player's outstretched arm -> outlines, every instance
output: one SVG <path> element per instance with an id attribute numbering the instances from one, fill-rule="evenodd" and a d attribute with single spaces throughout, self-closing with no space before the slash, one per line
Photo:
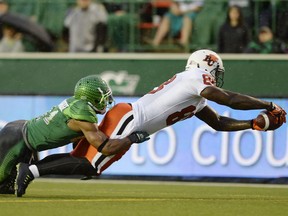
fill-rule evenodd
<path id="1" fill-rule="evenodd" d="M 128 136 L 122 139 L 112 139 L 106 138 L 106 139 L 102 144 L 101 142 L 100 146 L 96 149 L 100 152 L 105 155 L 113 155 L 123 151 L 129 149 L 132 144 L 135 143 L 141 143 L 146 141 L 150 139 L 149 135 L 147 132 L 137 131 L 135 132 L 134 132 Z M 104 133 L 100 131 L 99 131 L 98 133 Z"/>
<path id="2" fill-rule="evenodd" d="M 132 144 L 135 143 L 140 143 L 145 141 L 149 139 L 149 134 L 145 132 L 138 131 L 133 133 L 126 137 L 121 139 L 109 139 L 103 132 L 99 130 L 97 124 L 96 124 L 91 123 L 83 121 L 71 120 L 68 124 L 69 127 L 73 130 L 78 131 L 82 131 L 84 135 L 88 142 L 92 145 L 100 152 L 104 155 L 113 155 L 123 151 L 129 149 Z"/>
<path id="3" fill-rule="evenodd" d="M 260 109 L 266 109 L 270 111 L 270 110 L 274 108 L 275 107 L 271 107 L 272 103 L 267 101 L 266 101 L 246 95 L 222 89 L 217 87 L 211 86 L 210 86 L 206 88 L 201 92 L 201 96 L 207 99 L 215 102 L 219 104 L 227 106 L 233 109 L 243 110 Z"/>
<path id="4" fill-rule="evenodd" d="M 262 100 L 246 95 L 225 90 L 215 87 L 211 86 L 206 88 L 201 92 L 201 96 L 207 99 L 215 102 L 219 104 L 227 106 L 234 109 L 244 110 L 261 109 L 266 109 L 269 113 L 275 117 L 276 121 L 275 125 L 280 126 L 286 122 L 286 112 L 279 106 L 271 102 L 266 101 Z M 256 119 L 252 120 L 238 120 L 218 115 L 213 109 L 208 106 L 195 115 L 200 119 L 205 122 L 209 125 L 216 130 L 223 131 L 232 131 L 248 129 L 250 128 L 258 130 L 262 130 L 266 129 L 258 126 Z"/>
<path id="5" fill-rule="evenodd" d="M 249 120 L 239 120 L 223 116 L 221 116 L 214 110 L 210 107 L 206 106 L 199 112 L 195 114 L 195 116 L 206 123 L 213 128 L 218 131 L 235 131 L 249 129 L 257 130 L 261 131 L 274 130 L 282 126 L 282 124 L 286 122 L 286 120 L 285 115 L 278 116 L 269 111 L 264 112 L 264 111 L 260 112 L 260 113 L 256 118 Z"/>
<path id="6" fill-rule="evenodd" d="M 285 123 L 286 121 L 286 114 L 287 114 L 284 109 L 277 105 L 272 102 L 265 101 L 257 98 L 242 94 L 233 92 L 216 87 L 212 86 L 210 86 L 206 88 L 201 92 L 201 96 L 207 99 L 215 102 L 222 105 L 225 105 L 231 108 L 241 110 L 263 109 L 265 109 L 268 111 L 274 116 L 278 118 L 280 122 Z"/>
<path id="7" fill-rule="evenodd" d="M 195 114 L 195 116 L 206 123 L 214 129 L 218 131 L 236 131 L 240 130 L 251 129 L 253 125 L 251 124 L 251 120 L 239 120 L 223 116 L 220 116 L 215 110 L 208 106 L 206 106 L 199 112 Z"/>

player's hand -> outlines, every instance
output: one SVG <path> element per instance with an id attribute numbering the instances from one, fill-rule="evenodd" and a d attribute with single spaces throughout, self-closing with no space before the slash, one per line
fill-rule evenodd
<path id="1" fill-rule="evenodd" d="M 149 134 L 147 132 L 137 131 L 135 132 L 134 132 L 128 136 L 128 137 L 132 143 L 141 143 L 150 139 Z"/>
<path id="2" fill-rule="evenodd" d="M 260 127 L 257 123 L 256 117 L 255 119 L 252 119 L 251 122 L 251 126 L 253 130 L 264 131 L 264 129 Z"/>
<path id="3" fill-rule="evenodd" d="M 267 109 L 270 113 L 278 118 L 278 124 L 279 124 L 283 125 L 281 124 L 286 123 L 286 114 L 287 114 L 285 110 L 279 106 L 275 104 L 272 102 L 271 101 L 271 105 L 269 109 Z"/>

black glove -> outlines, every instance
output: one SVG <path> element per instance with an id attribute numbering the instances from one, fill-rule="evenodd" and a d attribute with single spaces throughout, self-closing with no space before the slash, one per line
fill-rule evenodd
<path id="1" fill-rule="evenodd" d="M 128 136 L 128 137 L 132 143 L 141 143 L 150 139 L 149 134 L 147 132 L 137 131 L 135 132 L 134 132 Z"/>

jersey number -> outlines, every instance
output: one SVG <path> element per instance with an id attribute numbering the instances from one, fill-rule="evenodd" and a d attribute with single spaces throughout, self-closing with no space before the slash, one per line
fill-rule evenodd
<path id="1" fill-rule="evenodd" d="M 174 113 L 168 116 L 168 119 L 167 117 L 166 122 L 167 126 L 172 125 L 179 121 L 184 120 L 193 116 L 194 115 L 193 111 L 197 108 L 196 107 L 192 105 L 190 106 L 189 106 L 185 108 L 180 111 Z"/>
<path id="2" fill-rule="evenodd" d="M 149 92 L 149 94 L 153 94 L 163 89 L 165 85 L 166 85 L 172 82 L 176 77 L 176 76 L 175 74 L 172 78 L 165 82 L 160 85 L 160 86 Z"/>
<path id="3" fill-rule="evenodd" d="M 211 76 L 207 74 L 203 74 L 202 76 L 203 80 L 203 83 L 207 85 L 211 85 L 215 84 L 215 79 Z"/>
<path id="4" fill-rule="evenodd" d="M 166 124 L 167 126 L 172 125 L 177 122 L 183 120 L 184 120 L 193 116 L 194 115 L 193 111 L 197 108 L 196 107 L 192 105 L 185 108 L 180 111 L 174 113 L 168 116 L 168 117 L 166 120 Z M 172 78 L 165 82 L 160 85 L 160 86 L 149 92 L 149 94 L 153 94 L 163 89 L 165 85 L 167 85 L 173 81 L 176 77 L 176 75 L 175 74 Z M 208 82 L 208 77 L 206 78 L 205 79 L 203 75 L 204 82 Z M 210 79 L 212 78 L 210 77 L 209 77 Z M 212 81 L 210 80 L 209 80 L 210 82 Z"/>

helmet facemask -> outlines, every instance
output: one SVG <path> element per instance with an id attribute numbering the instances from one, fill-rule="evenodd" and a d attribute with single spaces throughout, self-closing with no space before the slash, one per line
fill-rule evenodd
<path id="1" fill-rule="evenodd" d="M 213 69 L 210 73 L 212 75 L 216 82 L 216 86 L 220 88 L 223 86 L 224 82 L 224 72 L 225 70 L 220 68 L 219 65 L 217 67 Z"/>
<path id="2" fill-rule="evenodd" d="M 114 102 L 114 101 L 111 90 L 105 94 L 103 92 L 100 87 L 99 89 L 98 87 L 98 91 L 103 95 L 95 100 L 93 106 L 91 103 L 89 105 L 91 106 L 92 105 L 92 107 L 97 113 L 104 114 L 106 111 L 107 106 L 109 109 L 113 106 Z"/>

